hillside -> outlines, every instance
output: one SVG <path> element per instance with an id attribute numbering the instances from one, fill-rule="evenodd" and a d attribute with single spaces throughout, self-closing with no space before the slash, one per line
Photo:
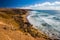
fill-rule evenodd
<path id="1" fill-rule="evenodd" d="M 30 10 L 24 9 L 12 9 L 4 8 L 0 8 L 0 40 L 51 40 L 51 39 L 40 31 L 32 27 L 34 26 L 30 24 L 26 18 L 28 14 L 28 11 Z"/>

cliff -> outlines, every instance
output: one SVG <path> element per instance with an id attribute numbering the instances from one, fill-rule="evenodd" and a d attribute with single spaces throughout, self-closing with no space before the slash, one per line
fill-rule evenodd
<path id="1" fill-rule="evenodd" d="M 0 8 L 0 40 L 52 40 L 50 38 L 37 29 L 33 28 L 33 25 L 30 24 L 26 18 L 29 13 L 27 12 L 31 10 L 23 9 L 12 9 L 4 8 Z"/>

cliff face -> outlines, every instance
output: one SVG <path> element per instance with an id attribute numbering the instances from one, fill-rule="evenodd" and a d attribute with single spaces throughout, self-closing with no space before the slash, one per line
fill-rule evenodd
<path id="1" fill-rule="evenodd" d="M 0 11 L 0 40 L 52 40 L 40 31 L 36 30 L 38 29 L 33 28 L 33 25 L 30 24 L 26 18 L 28 14 L 27 12 L 30 10 L 22 9 L 9 9 L 1 8 Z"/>

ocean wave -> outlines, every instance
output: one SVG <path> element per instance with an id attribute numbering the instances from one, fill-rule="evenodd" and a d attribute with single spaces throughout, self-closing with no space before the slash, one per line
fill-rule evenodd
<path id="1" fill-rule="evenodd" d="M 43 32 L 50 37 L 52 37 L 60 39 L 60 17 L 58 16 L 56 15 L 58 14 L 54 15 L 56 14 L 52 15 L 49 13 L 42 12 L 34 11 L 30 11 L 28 17 L 27 18 L 28 20 L 34 27 Z"/>

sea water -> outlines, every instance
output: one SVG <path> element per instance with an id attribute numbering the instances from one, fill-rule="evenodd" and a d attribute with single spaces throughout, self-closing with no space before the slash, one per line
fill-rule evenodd
<path id="1" fill-rule="evenodd" d="M 30 11 L 28 16 L 27 17 L 28 21 L 36 28 L 41 31 L 47 35 L 52 38 L 52 37 L 55 38 L 60 39 L 60 10 L 33 10 L 31 11 Z"/>

